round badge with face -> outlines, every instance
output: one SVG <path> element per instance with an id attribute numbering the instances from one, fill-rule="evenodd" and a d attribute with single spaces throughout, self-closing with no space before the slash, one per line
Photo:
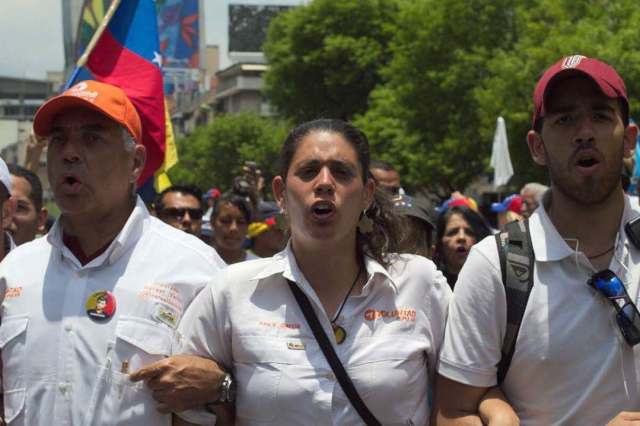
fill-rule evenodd
<path id="1" fill-rule="evenodd" d="M 110 319 L 116 311 L 116 300 L 112 293 L 108 291 L 97 291 L 90 295 L 85 306 L 87 314 L 91 319 L 97 322 L 104 322 Z"/>

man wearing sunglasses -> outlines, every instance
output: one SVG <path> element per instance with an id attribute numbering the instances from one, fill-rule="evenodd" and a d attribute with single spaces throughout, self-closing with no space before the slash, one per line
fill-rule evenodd
<path id="1" fill-rule="evenodd" d="M 524 425 L 623 425 L 640 424 L 640 359 L 633 347 L 639 340 L 636 303 L 640 278 L 640 250 L 631 243 L 624 230 L 625 224 L 640 216 L 639 208 L 630 204 L 622 189 L 619 178 L 623 159 L 629 156 L 635 144 L 637 128 L 629 122 L 628 98 L 624 82 L 612 67 L 596 59 L 575 55 L 560 60 L 545 72 L 535 87 L 533 122 L 527 140 L 532 160 L 547 168 L 551 185 L 540 205 L 527 221 L 534 259 L 532 271 L 526 257 L 518 269 L 512 256 L 509 266 L 527 283 L 529 274 L 533 274 L 533 281 L 517 336 L 510 365 L 499 388 L 497 374 L 504 338 L 513 334 L 512 319 L 507 317 L 507 305 L 496 239 L 488 237 L 473 248 L 459 276 L 450 310 L 439 368 L 439 382 L 436 408 L 439 425 L 480 424 L 477 406 L 488 391 L 502 391 L 505 397 L 483 401 L 515 410 L 504 424 L 517 424 L 516 414 Z"/>
<path id="2" fill-rule="evenodd" d="M 155 209 L 157 217 L 166 223 L 176 228 L 200 238 L 201 234 L 203 212 L 201 198 L 201 193 L 196 187 L 190 186 L 180 186 L 176 185 L 168 188 L 161 192 L 158 196 L 155 203 Z"/>

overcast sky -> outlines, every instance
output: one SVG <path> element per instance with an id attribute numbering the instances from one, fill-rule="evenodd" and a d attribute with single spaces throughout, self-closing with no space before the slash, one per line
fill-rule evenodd
<path id="1" fill-rule="evenodd" d="M 0 0 L 0 39 L 3 43 L 0 47 L 0 76 L 9 76 L 40 79 L 45 78 L 47 70 L 62 71 L 64 64 L 61 7 L 61 0 Z M 221 68 L 230 64 L 226 56 L 227 38 L 227 11 L 229 3 L 254 4 L 269 4 L 288 5 L 304 3 L 304 0 L 204 0 L 205 27 L 207 44 L 217 44 L 221 50 Z"/>

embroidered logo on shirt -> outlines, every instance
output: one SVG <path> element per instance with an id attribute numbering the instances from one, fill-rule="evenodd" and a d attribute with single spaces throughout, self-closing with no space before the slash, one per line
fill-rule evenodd
<path id="1" fill-rule="evenodd" d="M 300 329 L 300 326 L 301 327 L 299 323 L 283 323 L 268 321 L 260 321 L 259 324 L 261 326 L 270 328 L 289 329 Z"/>
<path id="2" fill-rule="evenodd" d="M 303 350 L 305 349 L 305 345 L 303 343 L 297 342 L 287 342 L 287 348 L 291 350 Z"/>
<path id="3" fill-rule="evenodd" d="M 143 300 L 148 300 L 157 302 L 161 302 L 166 305 L 169 306 L 174 310 L 178 317 L 183 313 L 183 304 L 181 296 L 179 292 L 175 286 L 170 284 L 146 284 L 142 290 L 138 295 L 139 298 Z"/>
<path id="4" fill-rule="evenodd" d="M 179 316 L 175 309 L 169 306 L 162 303 L 157 303 L 155 306 L 153 315 L 154 319 L 167 325 L 172 328 L 176 328 L 178 322 Z"/>
<path id="5" fill-rule="evenodd" d="M 416 322 L 416 313 L 415 309 L 408 308 L 404 308 L 393 310 L 388 311 L 369 308 L 364 313 L 364 319 L 367 321 L 373 321 L 380 318 L 385 319 L 404 321 L 411 322 Z"/>
<path id="6" fill-rule="evenodd" d="M 22 291 L 22 287 L 11 287 L 6 289 L 4 297 L 5 299 L 16 298 L 21 296 Z"/>

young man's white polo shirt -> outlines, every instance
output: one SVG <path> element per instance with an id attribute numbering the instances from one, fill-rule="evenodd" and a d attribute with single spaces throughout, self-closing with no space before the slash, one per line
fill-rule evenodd
<path id="1" fill-rule="evenodd" d="M 614 317 L 615 311 L 608 301 L 589 286 L 586 282 L 595 271 L 582 252 L 571 249 L 558 233 L 541 205 L 529 219 L 535 258 L 534 285 L 525 311 L 511 364 L 502 387 L 524 425 L 603 425 L 624 409 L 637 411 L 640 406 L 640 356 L 624 342 Z M 497 368 L 506 326 L 506 305 L 495 238 L 491 236 L 474 246 L 459 276 L 450 308 L 445 339 L 439 366 L 440 374 L 455 381 L 473 386 L 486 387 L 495 385 Z M 640 215 L 640 207 L 631 205 L 625 196 L 625 206 L 614 257 L 609 266 L 624 282 L 633 300 L 637 300 L 640 277 L 640 252 L 626 237 L 623 224 Z"/>
<path id="2" fill-rule="evenodd" d="M 310 329 L 287 283 L 287 279 L 294 281 L 308 297 L 330 339 L 334 341 L 330 321 L 314 291 L 297 266 L 292 252 L 288 249 L 272 257 L 230 265 L 214 282 L 212 286 L 201 293 L 190 307 L 179 330 L 183 351 L 215 359 L 232 372 L 237 383 L 236 420 L 239 425 L 255 424 L 268 425 L 295 424 L 299 425 L 362 424 L 361 419 L 344 394 Z M 366 405 L 382 424 L 427 424 L 429 416 L 428 386 L 434 376 L 438 352 L 442 341 L 450 290 L 444 278 L 431 261 L 418 256 L 403 255 L 387 270 L 370 258 L 365 259 L 368 281 L 360 295 L 349 297 L 337 322 L 346 330 L 346 340 L 334 348 Z"/>
<path id="3" fill-rule="evenodd" d="M 184 311 L 196 295 L 224 265 L 214 250 L 197 239 L 150 216 L 139 198 L 137 204 L 122 230 L 104 253 L 83 266 L 62 242 L 62 230 L 58 221 L 47 236 L 20 246 L 11 252 L 0 265 L 0 290 L 3 295 L 0 331 L 0 347 L 3 365 L 4 410 L 6 421 L 12 425 L 83 425 L 88 424 L 171 425 L 171 416 L 158 413 L 150 391 L 141 383 L 131 383 L 127 373 L 171 354 L 175 331 Z M 116 298 L 115 314 L 108 321 L 98 322 L 88 316 L 87 302 L 94 293 L 108 290 Z"/>

